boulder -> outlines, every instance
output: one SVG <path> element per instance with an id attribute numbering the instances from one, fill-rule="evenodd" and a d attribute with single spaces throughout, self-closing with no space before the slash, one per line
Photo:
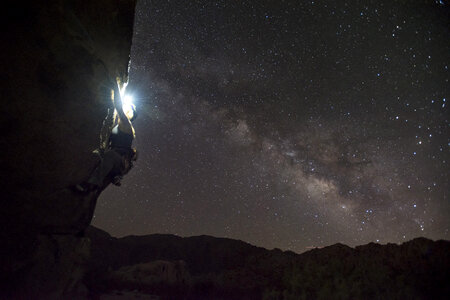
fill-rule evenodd
<path id="1" fill-rule="evenodd" d="M 83 235 L 84 230 L 90 223 L 100 191 L 85 195 L 74 193 L 70 187 L 85 180 L 98 162 L 99 158 L 93 152 L 99 145 L 101 131 L 111 125 L 107 113 L 112 112 L 111 91 L 116 80 L 122 83 L 127 81 L 133 30 L 135 0 L 115 0 L 73 1 L 49 0 L 45 1 L 8 1 L 2 8 L 2 49 L 0 57 L 2 67 L 1 84 L 0 129 L 2 133 L 0 164 L 1 168 L 0 187 L 3 195 L 0 201 L 0 236 L 3 241 L 0 254 L 0 296 L 7 298 L 26 297 L 59 298 L 79 288 L 76 283 L 81 278 L 83 262 L 89 254 L 89 242 Z"/>

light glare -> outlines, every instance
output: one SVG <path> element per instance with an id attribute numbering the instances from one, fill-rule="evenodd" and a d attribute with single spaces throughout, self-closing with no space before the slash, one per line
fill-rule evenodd
<path id="1" fill-rule="evenodd" d="M 134 106 L 133 101 L 133 97 L 129 95 L 124 95 L 122 99 L 122 104 L 123 110 L 126 115 L 132 115 L 133 107 Z"/>

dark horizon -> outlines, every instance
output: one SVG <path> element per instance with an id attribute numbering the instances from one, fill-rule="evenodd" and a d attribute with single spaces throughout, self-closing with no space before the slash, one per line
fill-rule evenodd
<path id="1" fill-rule="evenodd" d="M 137 238 L 152 236 L 156 236 L 173 237 L 182 239 L 199 238 L 203 237 L 215 239 L 219 239 L 232 240 L 250 245 L 258 248 L 262 248 L 269 251 L 276 250 L 291 252 L 299 255 L 315 249 L 323 249 L 328 247 L 332 247 L 338 245 L 343 245 L 349 247 L 353 249 L 360 247 L 367 246 L 372 243 L 377 244 L 381 246 L 385 246 L 391 244 L 399 246 L 410 243 L 415 241 L 424 240 L 432 242 L 450 242 L 446 239 L 436 239 L 434 240 L 423 236 L 419 236 L 409 239 L 411 240 L 400 241 L 399 243 L 391 242 L 382 243 L 380 242 L 371 242 L 364 244 L 357 244 L 352 246 L 338 242 L 332 244 L 321 246 L 314 247 L 314 246 L 307 247 L 301 252 L 297 252 L 292 250 L 286 249 L 281 249 L 277 247 L 272 248 L 268 248 L 261 246 L 255 245 L 244 240 L 232 238 L 217 236 L 208 235 L 202 234 L 198 235 L 186 236 L 177 235 L 172 233 L 154 233 L 138 235 L 139 234 L 132 234 L 121 236 L 115 236 L 104 230 L 94 226 L 94 225 L 89 226 L 98 230 L 100 230 L 108 234 L 113 238 L 120 240 L 122 239 Z"/>
<path id="2" fill-rule="evenodd" d="M 388 1 L 354 5 L 341 0 L 333 3 L 285 1 L 277 4 L 244 2 L 202 1 L 188 2 L 140 1 L 137 6 L 131 58 L 129 87 L 136 99 L 139 116 L 135 123 L 139 160 L 119 188 L 112 186 L 105 190 L 98 201 L 93 224 L 114 236 L 166 233 L 182 236 L 206 235 L 238 239 L 257 246 L 303 252 L 309 247 L 322 247 L 340 242 L 353 247 L 371 242 L 399 244 L 420 236 L 435 240 L 448 239 L 450 207 L 448 199 L 449 124 L 448 119 L 449 74 L 448 5 L 437 1 L 406 2 Z"/>

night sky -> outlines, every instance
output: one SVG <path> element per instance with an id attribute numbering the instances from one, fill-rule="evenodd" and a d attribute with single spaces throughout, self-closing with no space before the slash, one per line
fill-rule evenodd
<path id="1" fill-rule="evenodd" d="M 340 242 L 352 246 L 373 242 L 398 243 L 420 236 L 436 239 L 449 239 L 450 217 L 449 189 L 450 133 L 449 115 L 450 13 L 448 3 L 430 0 L 402 1 L 141 1 L 137 5 L 133 46 L 131 56 L 129 92 L 133 94 L 140 115 L 135 124 L 140 159 L 123 181 L 122 187 L 110 186 L 99 198 L 93 224 L 115 236 L 169 233 L 183 236 L 208 235 L 238 239 L 260 246 L 299 252 Z"/>

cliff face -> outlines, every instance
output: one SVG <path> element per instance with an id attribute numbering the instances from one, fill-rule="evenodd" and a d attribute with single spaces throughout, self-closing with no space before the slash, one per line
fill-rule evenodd
<path id="1" fill-rule="evenodd" d="M 133 27 L 135 0 L 118 0 L 72 1 L 52 0 L 48 1 L 10 1 L 3 7 L 1 64 L 3 68 L 0 79 L 2 87 L 0 112 L 1 150 L 0 163 L 1 169 L 0 186 L 2 193 L 0 208 L 0 234 L 2 239 L 0 271 L 0 295 L 9 296 L 59 297 L 74 290 L 83 271 L 83 264 L 89 254 L 89 240 L 83 237 L 82 231 L 89 225 L 93 214 L 98 193 L 94 193 L 84 196 L 73 192 L 70 187 L 85 180 L 98 161 L 98 157 L 91 152 L 99 146 L 99 137 L 103 121 L 112 107 L 110 98 L 113 78 L 126 82 Z"/>
<path id="2" fill-rule="evenodd" d="M 86 279 L 87 285 L 94 294 L 106 294 L 119 290 L 139 290 L 143 298 L 144 294 L 157 295 L 164 299 L 264 299 L 444 299 L 450 296 L 449 280 L 450 276 L 450 241 L 433 241 L 423 238 L 418 238 L 400 245 L 393 244 L 381 245 L 372 243 L 354 248 L 339 244 L 298 254 L 275 249 L 271 251 L 234 240 L 204 236 L 184 238 L 168 235 L 131 236 L 118 239 L 90 226 L 86 233 L 92 240 L 92 256 L 89 263 L 90 271 Z"/>

